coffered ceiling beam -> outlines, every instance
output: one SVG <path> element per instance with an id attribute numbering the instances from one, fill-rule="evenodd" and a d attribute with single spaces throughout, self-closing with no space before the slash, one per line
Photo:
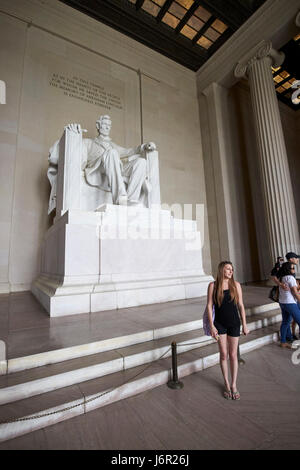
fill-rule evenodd
<path id="1" fill-rule="evenodd" d="M 202 6 L 210 11 L 214 15 L 219 18 L 227 24 L 231 29 L 235 31 L 248 19 L 250 15 L 247 10 L 242 8 L 240 3 L 238 9 L 237 6 L 236 0 L 202 0 L 201 2 Z"/>
<path id="2" fill-rule="evenodd" d="M 136 10 L 139 10 L 143 5 L 145 0 L 137 0 L 135 6 Z"/>
<path id="3" fill-rule="evenodd" d="M 173 0 L 167 0 L 163 6 L 162 7 L 156 18 L 156 21 L 159 22 L 161 21 L 165 14 L 166 13 L 173 2 Z"/>
<path id="4" fill-rule="evenodd" d="M 200 5 L 201 4 L 201 0 L 195 0 L 194 4 L 193 4 L 181 20 L 175 29 L 175 33 L 177 33 L 178 35 L 179 32 L 187 22 L 192 16 L 196 10 Z"/>
<path id="5" fill-rule="evenodd" d="M 144 15 L 141 21 L 141 13 L 136 11 L 134 6 L 126 2 L 118 0 L 59 0 L 64 3 L 90 16 L 127 35 L 162 54 L 188 68 L 195 71 L 206 61 L 208 57 L 207 53 L 198 46 L 195 48 L 190 48 L 190 40 L 182 36 L 175 36 L 174 31 L 162 24 L 157 24 L 156 19 L 150 15 Z"/>

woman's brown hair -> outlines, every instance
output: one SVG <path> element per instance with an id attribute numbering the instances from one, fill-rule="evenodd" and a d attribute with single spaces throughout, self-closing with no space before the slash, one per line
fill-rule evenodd
<path id="1" fill-rule="evenodd" d="M 224 271 L 225 265 L 230 265 L 233 267 L 232 263 L 229 261 L 224 261 L 219 264 L 217 277 L 215 282 L 213 299 L 214 297 L 214 303 L 218 305 L 220 307 L 222 303 L 224 295 L 223 290 Z M 229 289 L 231 298 L 232 302 L 233 301 L 237 304 L 239 299 L 238 298 L 238 294 L 233 275 L 232 278 L 228 280 Z"/>

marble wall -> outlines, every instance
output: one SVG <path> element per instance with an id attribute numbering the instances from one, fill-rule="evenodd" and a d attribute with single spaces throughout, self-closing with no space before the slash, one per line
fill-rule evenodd
<path id="1" fill-rule="evenodd" d="M 171 204 L 206 204 L 205 182 L 195 74 L 155 52 L 106 26 L 54 0 L 13 0 L 0 0 L 0 62 L 1 78 L 7 83 L 7 104 L 0 107 L 0 192 L 0 292 L 28 290 L 39 269 L 41 241 L 52 220 L 46 215 L 50 188 L 46 175 L 48 149 L 61 134 L 65 125 L 70 122 L 78 122 L 89 131 L 85 136 L 92 137 L 96 135 L 95 120 L 101 114 L 110 114 L 113 120 L 112 139 L 123 146 L 131 146 L 147 140 L 156 141 L 159 150 L 162 203 Z M 209 235 L 206 210 L 202 236 L 204 241 L 203 260 L 205 273 L 211 272 Z"/>
<path id="2" fill-rule="evenodd" d="M 14 207 L 15 176 L 16 166 L 16 151 L 19 139 L 18 131 L 19 127 L 19 115 L 20 107 L 23 64 L 25 45 L 24 41 L 26 32 L 26 27 L 24 23 L 16 22 L 12 19 L 8 17 L 1 16 L 0 41 L 1 46 L 0 53 L 1 73 L 2 77 L 7 83 L 7 97 L 6 104 L 0 106 L 0 189 L 1 193 L 0 206 L 0 292 L 6 292 L 10 290 L 9 281 L 10 272 L 12 224 L 13 225 L 12 215 Z"/>

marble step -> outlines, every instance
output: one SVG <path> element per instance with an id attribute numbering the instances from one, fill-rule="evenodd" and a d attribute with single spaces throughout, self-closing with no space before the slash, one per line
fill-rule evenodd
<path id="1" fill-rule="evenodd" d="M 162 338 L 104 352 L 37 368 L 30 371 L 24 371 L 0 377 L 0 405 L 24 399 L 33 396 L 100 377 L 155 361 L 169 349 L 167 356 L 171 356 L 171 341 L 181 342 L 180 343 L 188 342 L 196 343 L 189 346 L 185 346 L 180 352 L 198 347 L 198 342 L 203 342 L 204 345 L 215 340 L 205 336 L 203 330 L 200 329 L 175 335 L 170 338 Z"/>
<path id="2" fill-rule="evenodd" d="M 7 373 L 9 374 L 21 371 L 74 359 L 114 350 L 117 348 L 121 348 L 154 340 L 202 328 L 202 319 L 179 323 L 160 328 L 151 329 L 127 335 L 110 338 L 94 342 L 44 352 L 27 356 L 8 359 L 7 364 Z"/>
<path id="3" fill-rule="evenodd" d="M 171 376 L 171 359 L 164 358 L 145 366 L 140 366 L 125 370 L 82 383 L 76 386 L 71 386 L 17 402 L 8 404 L 0 407 L 0 442 L 8 440 L 60 422 L 110 404 L 167 383 Z M 218 344 L 214 343 L 178 355 L 178 375 L 181 380 L 186 376 L 215 365 L 219 363 Z M 251 334 L 240 339 L 240 351 L 243 358 L 246 353 L 271 343 L 277 340 L 280 323 L 270 326 L 253 330 Z M 26 409 L 26 416 L 23 414 Z M 247 367 L 246 363 L 243 367 Z"/>
<path id="4" fill-rule="evenodd" d="M 0 377 L 0 405 L 13 402 L 65 387 L 80 383 L 117 372 L 155 361 L 164 354 L 168 358 L 171 354 L 171 342 L 176 341 L 179 345 L 178 354 L 201 347 L 214 342 L 212 338 L 205 336 L 203 330 L 199 329 L 163 338 L 104 352 L 55 364 L 37 368 L 31 371 L 25 371 Z M 262 315 L 260 319 L 256 316 L 254 320 L 248 322 L 249 330 L 254 331 L 264 326 L 273 324 L 278 320 L 278 316 L 269 312 L 268 315 Z"/>
<path id="5" fill-rule="evenodd" d="M 113 338 L 109 338 L 99 341 L 82 344 L 25 356 L 21 357 L 11 358 L 6 361 L 1 361 L 0 376 L 47 365 L 54 364 L 73 359 L 87 356 L 113 350 L 124 347 L 174 335 L 202 328 L 202 319 L 203 311 L 199 312 L 199 319 L 191 321 L 173 324 L 159 328 L 150 329 L 145 331 L 130 334 Z M 279 312 L 277 303 L 269 303 L 262 305 L 245 308 L 248 319 L 254 315 L 273 315 Z"/>

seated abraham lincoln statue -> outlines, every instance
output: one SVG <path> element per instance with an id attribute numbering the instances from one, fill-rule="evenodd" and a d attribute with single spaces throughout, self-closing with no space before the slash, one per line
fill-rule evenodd
<path id="1" fill-rule="evenodd" d="M 96 210 L 99 205 L 105 202 L 121 205 L 142 205 L 149 208 L 153 204 L 160 204 L 158 157 L 155 144 L 151 142 L 128 149 L 119 146 L 111 141 L 110 134 L 112 122 L 108 115 L 103 115 L 96 122 L 96 127 L 99 135 L 94 139 L 82 139 L 82 130 L 80 124 L 70 124 L 64 128 L 72 136 L 80 137 L 80 146 L 81 172 L 80 187 L 81 199 L 80 208 L 84 210 Z M 51 185 L 51 190 L 48 214 L 57 207 L 57 181 L 59 177 L 59 161 L 62 157 L 61 141 L 57 141 L 51 148 L 49 152 L 49 166 L 47 175 Z M 106 200 L 108 192 L 110 200 Z M 72 165 L 71 159 L 67 165 Z M 64 140 L 64 151 L 66 145 Z"/>

